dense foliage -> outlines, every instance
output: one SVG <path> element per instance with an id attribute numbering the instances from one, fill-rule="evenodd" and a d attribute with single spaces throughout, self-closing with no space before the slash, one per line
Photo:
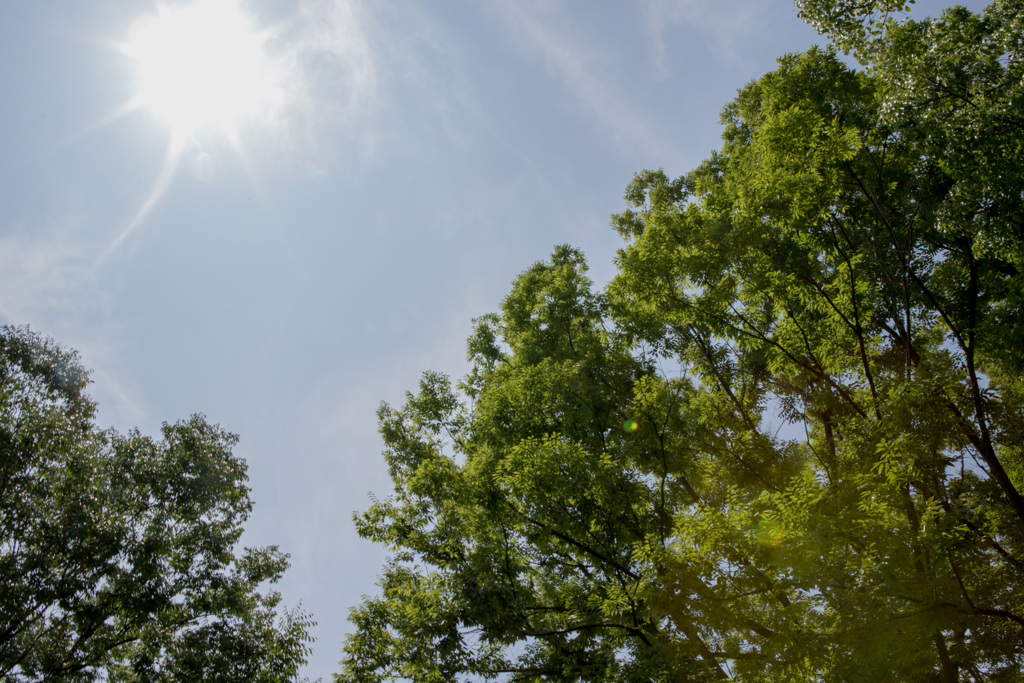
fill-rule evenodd
<path id="1" fill-rule="evenodd" d="M 429 372 L 403 408 L 381 407 L 380 423 L 396 493 L 356 519 L 361 535 L 394 550 L 375 595 L 353 611 L 342 680 L 395 679 L 621 680 L 1020 680 L 1024 675 L 1024 244 L 1024 2 L 997 0 L 980 15 L 956 8 L 933 20 L 897 23 L 889 14 L 903 3 L 804 0 L 801 13 L 863 64 L 854 71 L 827 48 L 782 57 L 777 70 L 743 88 L 723 112 L 723 148 L 678 180 L 653 171 L 639 174 L 625 193 L 629 208 L 612 221 L 628 245 L 618 254 L 618 275 L 603 293 L 593 292 L 581 254 L 565 246 L 520 276 L 498 314 L 483 318 L 468 345 L 472 372 L 458 385 Z"/>
<path id="2" fill-rule="evenodd" d="M 163 440 L 99 430 L 94 423 L 95 404 L 84 394 L 88 379 L 75 354 L 24 328 L 0 328 L 0 679 L 7 681 L 293 681 L 308 652 L 310 618 L 300 611 L 278 611 L 279 594 L 259 591 L 260 583 L 277 581 L 287 567 L 286 557 L 275 548 L 234 550 L 251 507 L 244 462 L 230 453 L 237 438 L 199 416 L 163 427 Z"/>

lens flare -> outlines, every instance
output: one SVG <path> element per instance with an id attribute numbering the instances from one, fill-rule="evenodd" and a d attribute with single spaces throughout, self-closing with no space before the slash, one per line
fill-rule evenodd
<path id="1" fill-rule="evenodd" d="M 622 424 L 622 430 L 626 433 L 634 433 L 638 431 L 639 427 L 638 423 L 630 419 L 626 419 Z"/>
<path id="2" fill-rule="evenodd" d="M 779 546 L 785 538 L 785 528 L 778 522 L 768 518 L 763 518 L 757 522 L 754 532 L 757 540 L 760 545 L 765 548 L 775 548 Z"/>

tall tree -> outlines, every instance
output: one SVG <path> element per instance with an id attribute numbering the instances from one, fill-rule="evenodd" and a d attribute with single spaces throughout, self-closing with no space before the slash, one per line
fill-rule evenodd
<path id="1" fill-rule="evenodd" d="M 368 599 L 352 616 L 358 630 L 346 646 L 345 679 L 370 681 L 389 676 L 426 680 L 449 680 L 459 674 L 570 677 L 597 680 L 658 675 L 662 666 L 645 655 L 658 630 L 649 608 L 652 577 L 641 559 L 648 534 L 667 528 L 674 491 L 662 491 L 647 480 L 652 464 L 621 427 L 635 380 L 646 371 L 604 328 L 605 303 L 591 292 L 580 253 L 560 247 L 549 262 L 536 265 L 521 276 L 499 315 L 483 318 L 469 346 L 475 372 L 457 389 L 443 376 L 428 373 L 402 410 L 382 406 L 379 416 L 397 496 L 375 504 L 357 521 L 360 534 L 396 548 L 396 559 L 385 568 L 381 597 Z M 635 650 L 638 656 L 624 659 L 620 653 Z"/>
<path id="2" fill-rule="evenodd" d="M 402 410 L 381 409 L 381 424 L 397 495 L 374 505 L 358 522 L 360 533 L 396 551 L 382 578 L 382 593 L 355 609 L 343 676 L 356 681 L 401 676 L 443 681 L 470 674 L 488 678 L 582 680 L 1018 680 L 1024 673 L 1024 297 L 1022 2 L 997 0 L 981 16 L 956 8 L 933 20 L 895 22 L 900 3 L 805 0 L 801 12 L 863 63 L 854 71 L 827 48 L 781 58 L 777 70 L 742 89 L 723 112 L 723 148 L 694 171 L 674 180 L 657 171 L 640 173 L 625 193 L 629 208 L 612 222 L 628 243 L 618 256 L 619 273 L 603 295 L 591 293 L 580 255 L 565 247 L 521 276 L 497 316 L 486 318 L 469 344 L 473 372 L 458 388 L 431 374 Z"/>
<path id="3" fill-rule="evenodd" d="M 74 353 L 25 328 L 0 329 L 0 586 L 0 677 L 5 681 L 292 681 L 307 656 L 311 621 L 303 611 L 278 611 L 279 594 L 258 590 L 264 582 L 276 582 L 287 567 L 287 558 L 274 547 L 236 551 L 235 546 L 251 507 L 244 462 L 230 452 L 238 438 L 198 416 L 165 427 L 158 442 L 135 431 L 125 435 L 95 427 L 95 405 L 84 392 L 89 379 Z"/>

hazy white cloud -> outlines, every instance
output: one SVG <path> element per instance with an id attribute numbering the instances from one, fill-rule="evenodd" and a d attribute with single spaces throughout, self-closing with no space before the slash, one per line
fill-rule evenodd
<path id="1" fill-rule="evenodd" d="M 609 54 L 599 46 L 592 45 L 570 27 L 571 21 L 561 13 L 561 3 L 550 0 L 535 0 L 531 2 L 504 0 L 493 5 L 509 32 L 528 49 L 541 54 L 551 75 L 561 80 L 583 108 L 587 110 L 621 149 L 656 155 L 662 149 L 658 138 L 641 115 L 631 106 L 630 100 L 610 79 Z"/>
<path id="2" fill-rule="evenodd" d="M 277 138 L 310 173 L 317 174 L 336 161 L 339 152 L 369 157 L 400 133 L 422 125 L 436 125 L 455 147 L 468 147 L 472 133 L 467 121 L 479 119 L 479 109 L 471 96 L 462 65 L 465 55 L 459 54 L 449 33 L 426 9 L 413 2 L 398 3 L 360 0 L 302 0 L 293 14 L 276 25 L 267 47 L 283 61 L 288 78 L 286 104 L 278 116 Z M 417 101 L 418 121 L 408 120 L 408 99 Z"/>
<path id="3" fill-rule="evenodd" d="M 279 146 L 284 148 L 286 158 L 312 172 L 329 163 L 328 152 L 339 144 L 347 151 L 365 155 L 373 150 L 375 131 L 373 123 L 379 104 L 380 76 L 372 33 L 373 19 L 368 7 L 360 0 L 301 0 L 290 15 L 279 20 L 268 29 L 269 36 L 264 47 L 270 59 L 276 60 L 285 76 L 283 104 L 261 134 L 261 143 L 277 142 L 265 150 L 245 150 L 250 157 L 257 157 Z"/>

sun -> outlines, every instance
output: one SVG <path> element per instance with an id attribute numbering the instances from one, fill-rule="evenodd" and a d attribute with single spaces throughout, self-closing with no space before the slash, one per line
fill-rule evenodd
<path id="1" fill-rule="evenodd" d="M 140 109 L 148 109 L 168 126 L 170 135 L 162 167 L 151 190 L 132 219 L 98 258 L 97 267 L 142 223 L 169 188 L 183 153 L 195 142 L 201 147 L 200 134 L 210 128 L 219 129 L 242 159 L 245 155 L 239 133 L 243 124 L 269 120 L 284 105 L 285 61 L 268 56 L 266 45 L 271 32 L 257 30 L 237 0 L 156 0 L 156 13 L 134 21 L 125 40 L 115 43 L 115 48 L 133 60 L 137 79 L 137 94 L 109 120 Z"/>
<path id="2" fill-rule="evenodd" d="M 150 110 L 169 125 L 175 138 L 183 141 L 205 127 L 216 126 L 232 138 L 243 119 L 264 113 L 276 106 L 281 96 L 275 67 L 263 50 L 267 35 L 256 30 L 236 0 L 195 0 L 189 4 L 158 5 L 156 15 L 141 18 L 133 24 L 123 50 L 135 63 L 139 89 L 134 105 Z"/>

